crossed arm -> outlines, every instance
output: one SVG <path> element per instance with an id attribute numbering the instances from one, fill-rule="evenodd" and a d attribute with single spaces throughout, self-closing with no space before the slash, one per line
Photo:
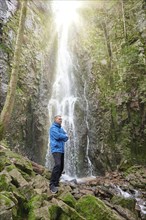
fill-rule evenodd
<path id="1" fill-rule="evenodd" d="M 56 140 L 61 140 L 65 142 L 68 140 L 68 137 L 66 132 L 62 129 L 62 132 L 60 132 L 56 129 L 55 128 L 51 128 L 50 131 L 50 135 Z"/>

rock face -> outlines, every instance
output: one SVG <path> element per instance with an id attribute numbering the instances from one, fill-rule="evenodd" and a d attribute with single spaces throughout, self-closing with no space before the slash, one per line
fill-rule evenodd
<path id="1" fill-rule="evenodd" d="M 50 192 L 49 188 L 50 172 L 45 168 L 12 151 L 0 145 L 0 215 L 1 219 L 9 220 L 12 219 L 26 219 L 30 220 L 41 219 L 47 219 L 62 220 L 66 219 L 79 220 L 95 220 L 93 219 L 102 220 L 135 220 L 146 219 L 139 216 L 140 212 L 137 206 L 137 210 L 135 210 L 135 199 L 125 199 L 119 195 L 116 198 L 116 184 L 114 189 L 113 183 L 126 186 L 124 178 L 122 178 L 122 174 L 108 174 L 105 179 L 103 177 L 92 180 L 88 182 L 82 182 L 81 184 L 72 182 L 60 183 L 59 191 L 55 195 Z M 130 190 L 130 183 L 127 183 L 127 190 Z"/>
<path id="2" fill-rule="evenodd" d="M 49 7 L 45 7 L 47 5 L 39 0 L 35 6 L 32 1 L 28 1 L 27 17 L 26 21 L 25 32 L 23 37 L 22 54 L 19 72 L 19 78 L 16 93 L 16 97 L 14 109 L 11 121 L 6 135 L 7 143 L 8 144 L 17 151 L 22 153 L 37 162 L 44 164 L 48 140 L 48 116 L 47 107 L 49 91 L 49 72 L 52 65 L 53 61 L 49 59 L 48 51 L 45 51 L 44 47 L 46 46 L 44 42 L 45 32 L 47 32 L 45 28 L 42 24 L 44 21 L 46 14 L 49 14 Z M 7 91 L 7 88 L 10 76 L 11 68 L 10 64 L 13 58 L 13 53 L 17 29 L 19 13 L 19 1 L 14 1 L 0 0 L 1 9 L 0 13 L 1 19 L 1 41 L 0 62 L 0 87 L 1 91 L 0 96 L 1 101 L 0 104 L 0 110 L 2 110 Z"/>

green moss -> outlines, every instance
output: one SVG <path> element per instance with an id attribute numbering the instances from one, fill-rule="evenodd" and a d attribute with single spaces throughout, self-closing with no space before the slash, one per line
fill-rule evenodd
<path id="1" fill-rule="evenodd" d="M 119 216 L 112 211 L 99 199 L 91 195 L 88 195 L 84 196 L 77 202 L 76 207 L 77 212 L 78 212 L 87 220 L 119 220 L 121 219 L 120 216 Z"/>
<path id="2" fill-rule="evenodd" d="M 126 170 L 124 174 L 126 175 L 124 176 L 126 176 L 134 172 L 136 172 L 136 170 L 134 166 L 129 167 L 127 170 Z"/>
<path id="3" fill-rule="evenodd" d="M 63 212 L 60 216 L 59 220 L 71 220 L 72 218 L 67 215 L 64 213 Z"/>
<path id="4" fill-rule="evenodd" d="M 11 161 L 12 158 L 13 162 L 15 165 L 17 167 L 21 170 L 28 174 L 34 175 L 34 174 L 31 162 L 22 156 L 16 153 L 9 150 L 10 149 L 4 151 L 5 157 L 9 158 L 7 159 Z"/>
<path id="5" fill-rule="evenodd" d="M 18 170 L 26 181 L 28 182 L 31 181 L 32 177 L 36 174 L 34 172 L 33 174 L 33 171 L 31 176 L 23 171 L 24 170 L 19 169 Z"/>
<path id="6" fill-rule="evenodd" d="M 118 196 L 113 196 L 113 199 L 112 197 L 111 201 L 115 206 L 115 204 L 118 205 L 123 206 L 121 207 L 126 208 L 132 211 L 136 210 L 135 209 L 135 203 L 136 203 L 134 199 L 132 198 L 125 198 Z"/>
<path id="7" fill-rule="evenodd" d="M 83 216 L 82 216 L 73 208 L 68 205 L 62 201 L 61 200 L 57 202 L 58 205 L 63 211 L 66 215 L 71 216 L 69 217 L 73 220 L 84 220 Z"/>
<path id="8" fill-rule="evenodd" d="M 13 164 L 10 165 L 5 167 L 5 170 L 8 172 L 13 171 L 11 170 L 16 169 L 16 166 Z"/>
<path id="9" fill-rule="evenodd" d="M 1 174 L 0 175 L 0 191 L 9 191 L 11 184 L 10 186 L 11 178 L 10 176 L 7 175 L 9 174 L 3 173 Z"/>
<path id="10" fill-rule="evenodd" d="M 47 199 L 47 195 L 35 195 L 37 196 L 33 196 L 27 204 L 26 207 L 27 205 L 28 213 L 28 220 L 32 220 L 41 219 L 36 216 L 39 216 L 41 213 L 38 212 L 38 209 L 40 209 L 45 199 Z M 49 211 L 47 212 L 49 213 Z M 49 216 L 49 214 L 47 215 Z M 49 217 L 47 218 L 49 219 Z"/>
<path id="11" fill-rule="evenodd" d="M 7 209 L 13 207 L 15 204 L 12 200 L 5 195 L 6 193 L 5 192 L 1 192 L 0 195 L 0 206 L 6 208 Z"/>
<path id="12" fill-rule="evenodd" d="M 129 157 L 129 161 L 128 159 L 123 159 L 120 164 L 118 168 L 120 172 L 121 171 L 126 171 L 128 168 L 132 166 L 132 162 L 130 158 Z"/>
<path id="13" fill-rule="evenodd" d="M 11 210 L 13 216 L 13 220 L 17 215 L 17 206 L 18 202 L 17 200 L 12 193 L 4 191 L 3 190 L 0 194 L 0 203 L 1 211 L 2 209 L 4 213 L 5 209 L 7 212 L 7 210 Z"/>
<path id="14" fill-rule="evenodd" d="M 135 173 L 139 170 L 140 166 L 131 166 L 124 172 L 124 176 L 126 176 L 132 173 Z"/>
<path id="15" fill-rule="evenodd" d="M 64 193 L 59 196 L 59 198 L 71 207 L 73 207 L 74 209 L 76 202 L 76 200 L 70 192 L 65 193 L 67 192 Z"/>
<path id="16" fill-rule="evenodd" d="M 9 148 L 10 147 L 8 141 L 4 138 L 0 141 L 0 145 L 1 145 L 5 148 Z M 2 149 L 2 151 L 3 151 L 3 150 Z"/>
<path id="17" fill-rule="evenodd" d="M 12 192 L 2 191 L 1 193 L 1 197 L 2 195 L 6 197 L 12 201 L 15 203 L 13 204 L 18 204 L 18 201 Z"/>
<path id="18" fill-rule="evenodd" d="M 0 152 L 0 173 L 5 167 L 6 166 L 11 164 L 11 160 L 10 162 L 9 158 L 5 157 L 6 156 L 2 154 L 5 154 L 2 152 Z"/>
<path id="19" fill-rule="evenodd" d="M 3 138 L 4 134 L 4 127 L 0 122 L 0 142 Z"/>
<path id="20" fill-rule="evenodd" d="M 63 211 L 62 210 L 59 206 L 53 204 L 49 207 L 50 219 L 53 220 L 59 220 L 61 216 Z"/>
<path id="21" fill-rule="evenodd" d="M 50 180 L 51 174 L 51 172 L 47 169 L 46 168 L 42 174 L 42 177 L 43 175 L 46 179 Z"/>
<path id="22" fill-rule="evenodd" d="M 40 195 L 35 195 L 37 196 L 32 197 L 30 201 L 28 203 L 28 207 L 31 208 L 39 208 L 41 205 L 44 199 L 44 197 Z"/>

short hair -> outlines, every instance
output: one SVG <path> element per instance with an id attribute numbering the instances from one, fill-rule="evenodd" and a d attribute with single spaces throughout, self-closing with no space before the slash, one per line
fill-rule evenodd
<path id="1" fill-rule="evenodd" d="M 56 115 L 54 118 L 55 121 L 58 117 L 61 117 L 61 115 Z"/>

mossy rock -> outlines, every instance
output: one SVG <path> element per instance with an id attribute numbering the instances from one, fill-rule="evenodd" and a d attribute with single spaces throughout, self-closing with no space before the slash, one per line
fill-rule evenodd
<path id="1" fill-rule="evenodd" d="M 33 176 L 35 176 L 35 173 L 33 173 L 30 175 L 25 172 L 22 170 L 21 171 L 18 167 L 18 170 L 26 181 L 29 182 L 32 180 Z"/>
<path id="2" fill-rule="evenodd" d="M 19 203 L 23 203 L 23 204 L 27 201 L 24 195 L 22 195 L 22 191 L 20 190 L 18 190 L 20 189 L 15 186 L 11 184 L 10 189 L 11 192 L 13 192 L 13 194 L 15 197 L 19 202 Z"/>
<path id="3" fill-rule="evenodd" d="M 49 170 L 45 169 L 42 175 L 44 177 L 49 180 L 50 180 L 51 174 L 51 172 Z"/>
<path id="4" fill-rule="evenodd" d="M 52 204 L 52 206 L 51 204 L 49 208 L 48 208 L 50 215 L 50 220 L 59 220 L 62 214 L 62 210 L 58 205 Z"/>
<path id="5" fill-rule="evenodd" d="M 27 204 L 28 214 L 28 220 L 45 219 L 43 220 L 47 219 L 45 220 L 49 219 L 48 220 L 50 219 L 50 215 L 49 213 L 48 206 L 46 209 L 46 206 L 43 206 L 44 200 L 47 199 L 47 195 L 35 195 L 37 196 L 33 196 Z"/>
<path id="6" fill-rule="evenodd" d="M 70 192 L 66 192 L 68 193 L 64 193 L 59 196 L 59 200 L 60 199 L 71 207 L 74 208 L 76 203 L 76 200 Z"/>
<path id="7" fill-rule="evenodd" d="M 97 198 L 91 195 L 88 195 L 81 197 L 77 203 L 76 204 L 76 211 L 82 215 L 86 220 L 120 220 L 122 219 L 117 213 L 113 211 L 108 207 L 104 204 L 104 202 Z"/>
<path id="8" fill-rule="evenodd" d="M 48 188 L 49 190 L 49 181 L 44 177 L 38 174 L 39 175 L 37 175 L 33 178 L 31 182 L 32 182 L 32 186 L 36 189 L 42 189 L 42 191 L 46 192 L 47 190 Z"/>
<path id="9" fill-rule="evenodd" d="M 19 191 L 20 191 L 22 196 L 24 197 L 26 201 L 30 201 L 30 199 L 37 195 L 37 194 L 33 187 L 29 184 L 22 187 L 19 187 Z"/>
<path id="10" fill-rule="evenodd" d="M 0 193 L 0 208 L 1 206 L 0 215 L 1 219 L 5 219 L 7 215 L 8 216 L 13 216 L 12 220 L 13 218 L 14 220 L 17 215 L 17 206 L 18 202 L 17 200 L 12 193 L 4 191 L 3 191 L 1 192 Z"/>
<path id="11" fill-rule="evenodd" d="M 9 210 L 1 210 L 0 213 L 0 219 L 2 220 L 6 220 L 13 219 L 13 213 L 12 209 L 7 209 Z"/>
<path id="12" fill-rule="evenodd" d="M 21 187 L 20 186 L 22 187 L 29 184 L 28 183 L 27 181 L 26 181 L 18 170 L 19 169 L 15 168 L 9 171 L 9 175 L 11 176 L 13 184 L 17 187 Z"/>
<path id="13" fill-rule="evenodd" d="M 9 172 L 13 170 L 13 169 L 17 169 L 18 171 L 26 181 L 31 181 L 32 177 L 32 174 L 31 176 L 22 170 L 18 168 L 13 164 L 11 164 L 7 166 L 6 165 L 5 169 L 8 173 Z"/>
<path id="14" fill-rule="evenodd" d="M 12 192 L 2 191 L 1 193 L 0 191 L 0 195 L 3 196 L 7 197 L 9 199 L 15 203 L 13 204 L 18 204 L 18 202 L 13 193 Z M 1 199 L 0 201 L 1 203 Z"/>
<path id="15" fill-rule="evenodd" d="M 71 220 L 72 219 L 71 212 L 70 215 L 66 214 L 62 209 L 62 208 L 57 205 L 53 204 L 52 204 L 49 206 L 50 220 Z"/>
<path id="16" fill-rule="evenodd" d="M 55 218 L 56 220 L 59 220 L 60 219 L 60 220 L 63 220 L 63 219 L 68 219 L 69 216 L 71 220 L 85 220 L 85 218 L 83 217 L 74 209 L 72 207 L 68 206 L 66 203 L 63 202 L 62 200 L 60 200 L 53 198 L 52 201 L 54 203 L 55 206 L 54 206 L 54 209 L 57 209 L 58 211 L 57 213 L 58 213 L 58 217 L 57 218 Z M 54 220 L 54 218 L 52 219 L 52 212 L 50 213 L 51 215 L 51 219 Z M 53 215 L 55 215 L 55 211 L 53 211 Z M 56 208 L 59 207 L 59 208 Z M 56 207 L 56 206 L 58 206 Z"/>
<path id="17" fill-rule="evenodd" d="M 140 170 L 141 166 L 131 166 L 124 172 L 124 176 L 126 176 L 132 173 L 135 173 Z"/>
<path id="18" fill-rule="evenodd" d="M 0 152 L 0 173 L 3 169 L 4 171 L 5 166 L 12 164 L 11 163 L 11 162 L 6 156 L 2 155 L 1 154 Z"/>
<path id="19" fill-rule="evenodd" d="M 15 166 L 26 173 L 30 175 L 33 175 L 34 174 L 31 162 L 30 161 L 19 154 L 13 152 L 9 150 L 5 150 L 5 156 L 11 161 L 15 164 Z"/>
<path id="20" fill-rule="evenodd" d="M 41 220 L 39 219 L 44 220 L 50 220 L 51 218 L 50 219 L 50 214 L 47 206 L 43 207 L 41 207 L 37 209 L 31 210 L 28 215 L 28 220 Z"/>
<path id="21" fill-rule="evenodd" d="M 1 192 L 0 193 L 0 203 L 1 209 L 9 209 L 15 206 L 15 205 L 16 200 L 14 198 L 12 193 L 8 193 L 8 192 L 3 191 Z M 15 202 L 13 201 L 14 199 L 15 201 Z"/>
<path id="22" fill-rule="evenodd" d="M 12 179 L 9 174 L 5 171 L 4 171 L 0 173 L 0 191 L 9 191 L 10 189 L 11 184 L 10 186 L 10 184 L 12 180 Z"/>
<path id="23" fill-rule="evenodd" d="M 13 170 L 14 169 L 16 169 L 16 166 L 13 164 L 11 164 L 7 166 L 6 165 L 5 169 L 8 173 L 9 172 Z"/>
<path id="24" fill-rule="evenodd" d="M 38 195 L 34 196 L 33 196 L 28 203 L 28 208 L 32 209 L 37 208 L 39 208 L 41 205 L 44 199 L 44 196 Z"/>
<path id="25" fill-rule="evenodd" d="M 124 208 L 126 208 L 132 211 L 136 210 L 135 209 L 135 205 L 136 203 L 134 199 L 132 198 L 125 198 L 120 196 L 116 196 L 115 194 L 111 200 L 112 204 L 116 205 L 114 204 L 122 206 Z"/>

